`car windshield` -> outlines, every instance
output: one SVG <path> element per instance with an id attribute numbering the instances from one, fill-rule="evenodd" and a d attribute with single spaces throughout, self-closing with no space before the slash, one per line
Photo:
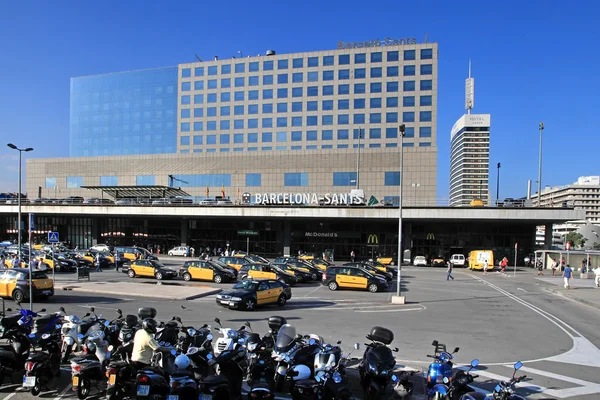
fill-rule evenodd
<path id="1" fill-rule="evenodd" d="M 233 288 L 236 289 L 250 290 L 254 291 L 258 289 L 258 282 L 247 280 L 243 280 L 235 285 Z"/>
<path id="2" fill-rule="evenodd" d="M 371 278 L 375 276 L 368 270 L 364 268 L 358 268 L 367 275 L 367 277 Z"/>
<path id="3" fill-rule="evenodd" d="M 228 265 L 218 260 L 211 260 L 210 262 L 211 264 L 222 268 L 227 269 Z"/>
<path id="4" fill-rule="evenodd" d="M 45 272 L 41 271 L 33 271 L 32 275 L 32 279 L 48 279 L 48 275 Z M 23 280 L 28 279 L 28 273 L 26 272 L 20 272 L 16 275 L 18 280 Z"/>
<path id="5" fill-rule="evenodd" d="M 151 263 L 154 267 L 159 268 L 166 268 L 163 263 L 153 260 L 152 259 Z"/>

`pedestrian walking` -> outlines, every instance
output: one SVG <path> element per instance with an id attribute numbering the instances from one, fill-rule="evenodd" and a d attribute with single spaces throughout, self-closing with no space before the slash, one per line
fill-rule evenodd
<path id="1" fill-rule="evenodd" d="M 505 257 L 504 257 L 501 262 L 500 265 L 501 269 L 501 273 L 504 275 L 506 275 L 505 269 L 506 269 L 508 263 L 508 259 Z"/>
<path id="2" fill-rule="evenodd" d="M 101 258 L 100 253 L 97 253 L 96 258 L 96 268 L 95 272 L 102 272 L 101 265 Z"/>
<path id="3" fill-rule="evenodd" d="M 564 279 L 564 285 L 565 289 L 570 289 L 570 280 L 572 276 L 572 270 L 569 264 L 567 264 L 563 272 L 562 276 Z"/>
<path id="4" fill-rule="evenodd" d="M 598 288 L 600 287 L 600 266 L 597 267 L 597 268 L 593 270 L 595 275 L 595 287 Z"/>
<path id="5" fill-rule="evenodd" d="M 484 273 L 482 274 L 487 275 L 487 271 L 489 266 L 489 263 L 487 259 L 485 261 L 484 259 L 483 271 Z"/>
<path id="6" fill-rule="evenodd" d="M 225 253 L 225 257 L 229 257 L 229 249 L 226 249 L 224 255 Z"/>
<path id="7" fill-rule="evenodd" d="M 552 265 L 551 266 L 552 272 L 552 276 L 556 276 L 556 271 L 558 267 L 558 265 L 557 261 L 553 261 Z"/>
<path id="8" fill-rule="evenodd" d="M 191 247 L 190 250 L 190 254 L 193 259 L 195 251 L 194 247 Z"/>
<path id="9" fill-rule="evenodd" d="M 351 262 L 354 262 L 355 260 L 355 254 L 353 250 L 352 250 L 350 254 L 351 260 Z"/>
<path id="10" fill-rule="evenodd" d="M 117 273 L 119 269 L 119 265 L 120 259 L 118 251 L 116 251 L 114 256 L 115 270 Z"/>
<path id="11" fill-rule="evenodd" d="M 543 275 L 543 262 L 542 260 L 538 260 L 537 269 L 537 275 Z"/>
<path id="12" fill-rule="evenodd" d="M 447 277 L 446 279 L 447 281 L 451 279 L 454 280 L 454 277 L 451 275 L 453 267 L 452 263 L 449 260 L 447 263 Z"/>

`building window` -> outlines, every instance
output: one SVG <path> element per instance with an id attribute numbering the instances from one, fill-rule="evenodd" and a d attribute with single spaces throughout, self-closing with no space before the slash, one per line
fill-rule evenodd
<path id="1" fill-rule="evenodd" d="M 301 87 L 294 87 L 296 88 L 292 88 L 292 97 L 302 97 L 303 95 L 303 88 Z"/>
<path id="2" fill-rule="evenodd" d="M 432 64 L 422 64 L 420 67 L 420 75 L 431 75 L 432 73 Z"/>
<path id="3" fill-rule="evenodd" d="M 194 90 L 203 90 L 204 88 L 204 81 L 195 81 L 194 84 Z"/>
<path id="4" fill-rule="evenodd" d="M 420 96 L 420 106 L 431 106 L 432 104 L 432 97 L 431 95 L 427 95 L 425 96 Z"/>
<path id="5" fill-rule="evenodd" d="M 294 58 L 292 61 L 292 67 L 295 68 L 303 68 L 303 58 Z"/>
<path id="6" fill-rule="evenodd" d="M 183 187 L 207 187 L 205 186 L 214 187 L 231 187 L 231 174 L 180 174 L 172 176 L 178 181 L 177 185 Z"/>
<path id="7" fill-rule="evenodd" d="M 251 100 L 258 100 L 259 98 L 259 91 L 257 90 L 250 90 L 248 93 L 248 99 Z"/>
<path id="8" fill-rule="evenodd" d="M 208 75 L 211 76 L 217 75 L 218 71 L 217 66 L 209 66 L 208 69 Z"/>
<path id="9" fill-rule="evenodd" d="M 381 113 L 372 113 L 370 114 L 369 123 L 374 124 L 381 123 Z"/>
<path id="10" fill-rule="evenodd" d="M 182 78 L 187 78 L 191 77 L 191 68 L 185 68 L 181 70 L 181 74 Z"/>
<path id="11" fill-rule="evenodd" d="M 189 132 L 190 130 L 190 123 L 188 122 L 182 122 L 180 125 L 180 131 L 183 132 Z"/>
<path id="12" fill-rule="evenodd" d="M 379 143 L 371 143 L 370 145 L 369 143 L 369 148 L 381 148 L 381 144 Z"/>
<path id="13" fill-rule="evenodd" d="M 415 106 L 415 97 L 413 96 L 404 96 L 403 99 L 403 106 L 406 107 L 411 107 Z"/>
<path id="14" fill-rule="evenodd" d="M 340 140 L 348 140 L 349 138 L 349 130 L 347 129 L 341 129 L 337 131 L 337 139 Z"/>
<path id="15" fill-rule="evenodd" d="M 248 143 L 257 143 L 258 141 L 258 133 L 248 133 L 248 135 L 247 139 Z"/>
<path id="16" fill-rule="evenodd" d="M 343 55 L 339 55 L 338 60 L 338 64 L 341 65 L 346 65 L 350 64 L 350 55 L 346 54 L 341 54 Z"/>
<path id="17" fill-rule="evenodd" d="M 433 57 L 433 49 L 422 49 L 421 48 L 420 57 L 423 60 L 428 59 L 432 59 Z"/>
<path id="18" fill-rule="evenodd" d="M 308 102 L 307 103 L 307 111 L 318 111 L 318 101 L 310 101 Z"/>
<path id="19" fill-rule="evenodd" d="M 419 137 L 425 137 L 430 138 L 432 134 L 432 128 L 430 127 L 420 127 L 419 130 Z"/>
<path id="20" fill-rule="evenodd" d="M 197 94 L 195 95 L 194 96 L 194 104 L 203 104 L 204 102 L 204 95 L 202 94 Z M 188 103 L 185 104 L 189 104 L 189 100 L 188 98 Z M 185 97 L 184 95 L 183 97 Z"/>
<path id="21" fill-rule="evenodd" d="M 354 73 L 354 78 L 357 79 L 362 79 L 366 78 L 366 69 L 364 68 L 355 68 Z"/>
<path id="22" fill-rule="evenodd" d="M 362 94 L 366 93 L 366 85 L 363 83 L 357 83 L 359 84 L 354 84 L 354 94 Z"/>
<path id="23" fill-rule="evenodd" d="M 399 61 L 399 52 L 397 51 L 388 51 L 387 54 L 387 60 L 388 62 Z"/>
<path id="24" fill-rule="evenodd" d="M 186 118 L 190 118 L 190 109 L 181 109 L 181 117 L 182 119 Z"/>
<path id="25" fill-rule="evenodd" d="M 262 121 L 262 127 L 265 128 L 271 128 L 273 126 L 272 119 L 273 118 L 263 118 Z"/>
<path id="26" fill-rule="evenodd" d="M 399 102 L 398 101 L 398 97 L 387 97 L 386 100 L 386 107 L 398 107 Z"/>
<path id="27" fill-rule="evenodd" d="M 420 90 L 432 90 L 432 80 L 421 80 L 420 83 Z"/>
<path id="28" fill-rule="evenodd" d="M 389 127 L 387 128 L 386 129 L 386 139 L 397 139 L 398 137 L 398 129 L 395 127 Z"/>
<path id="29" fill-rule="evenodd" d="M 308 60 L 307 65 L 308 63 L 308 67 L 318 67 L 319 65 L 319 58 L 317 57 L 309 57 Z"/>
<path id="30" fill-rule="evenodd" d="M 349 114 L 338 114 L 338 125 L 345 125 L 349 124 Z"/>
<path id="31" fill-rule="evenodd" d="M 231 101 L 231 93 L 229 92 L 222 92 L 221 95 L 221 102 L 227 102 Z"/>
<path id="32" fill-rule="evenodd" d="M 387 186 L 399 186 L 400 184 L 400 172 L 385 172 L 384 179 L 384 185 Z"/>
<path id="33" fill-rule="evenodd" d="M 316 130 L 310 130 L 312 131 L 307 131 L 306 140 L 309 141 L 315 141 L 318 139 L 317 132 Z"/>
<path id="34" fill-rule="evenodd" d="M 432 120 L 432 112 L 430 111 L 420 111 L 420 116 L 419 120 L 422 122 L 431 122 Z"/>
<path id="35" fill-rule="evenodd" d="M 390 77 L 397 77 L 399 74 L 399 70 L 398 66 L 388 66 L 387 69 L 387 76 Z"/>
<path id="36" fill-rule="evenodd" d="M 361 113 L 359 114 L 354 114 L 353 119 L 353 123 L 356 124 L 364 124 L 365 122 L 365 114 Z"/>
<path id="37" fill-rule="evenodd" d="M 251 151 L 258 151 L 258 147 L 248 147 L 248 149 L 246 149 L 250 152 Z"/>
<path id="38" fill-rule="evenodd" d="M 322 133 L 322 140 L 326 141 L 333 140 L 333 131 L 331 130 L 323 130 Z"/>
<path id="39" fill-rule="evenodd" d="M 399 196 L 384 196 L 384 202 L 387 204 L 392 204 L 392 206 L 399 207 Z"/>
<path id="40" fill-rule="evenodd" d="M 203 137 L 202 135 L 198 135 L 193 137 L 193 144 L 196 145 L 202 145 L 203 143 Z"/>
<path id="41" fill-rule="evenodd" d="M 273 75 L 264 75 L 263 78 L 263 85 L 272 85 L 273 83 Z"/>
<path id="42" fill-rule="evenodd" d="M 370 98 L 370 108 L 381 108 L 382 104 L 382 99 L 380 98 Z"/>
<path id="43" fill-rule="evenodd" d="M 293 131 L 291 134 L 291 141 L 302 141 L 302 132 L 300 131 Z"/>
<path id="44" fill-rule="evenodd" d="M 334 64 L 334 56 L 330 55 L 331 56 L 323 56 L 323 66 L 333 66 Z"/>
<path id="45" fill-rule="evenodd" d="M 259 111 L 258 104 L 251 104 L 249 105 L 248 106 L 248 114 L 258 114 L 258 109 Z"/>
<path id="46" fill-rule="evenodd" d="M 246 176 L 245 182 L 247 187 L 260 187 L 261 185 L 261 174 L 259 173 L 247 173 Z"/>
<path id="47" fill-rule="evenodd" d="M 46 177 L 45 180 L 45 188 L 53 188 L 57 187 L 56 182 L 56 178 L 54 177 Z"/>
<path id="48" fill-rule="evenodd" d="M 292 117 L 292 119 L 291 126 L 296 127 L 301 127 L 302 125 L 302 117 L 300 116 L 296 117 Z"/>
<path id="49" fill-rule="evenodd" d="M 346 95 L 350 93 L 350 88 L 349 84 L 341 84 L 343 85 L 338 85 L 338 95 Z"/>
<path id="50" fill-rule="evenodd" d="M 416 59 L 416 51 L 414 50 L 405 50 L 404 53 L 404 60 L 407 61 L 411 61 Z"/>
<path id="51" fill-rule="evenodd" d="M 350 70 L 348 69 L 342 69 L 338 71 L 338 79 L 341 80 L 345 80 L 350 79 Z"/>
<path id="52" fill-rule="evenodd" d="M 215 117 L 217 115 L 216 111 L 216 107 L 208 107 L 207 110 L 207 116 L 210 117 Z"/>
<path id="53" fill-rule="evenodd" d="M 245 78 L 243 77 L 236 77 L 234 80 L 234 86 L 237 87 L 244 87 L 245 83 Z M 238 93 L 242 93 L 243 95 L 243 92 L 235 92 Z"/>
<path id="54" fill-rule="evenodd" d="M 100 179 L 100 186 L 118 186 L 118 176 L 101 176 Z"/>
<path id="55" fill-rule="evenodd" d="M 234 94 L 234 100 L 237 101 L 244 101 L 245 93 L 246 92 L 240 91 L 236 91 Z"/>
<path id="56" fill-rule="evenodd" d="M 310 82 L 318 82 L 318 73 L 317 71 L 307 72 L 307 81 Z M 297 82 L 302 82 L 302 73 L 296 73 L 292 75 L 299 75 L 299 77 L 295 78 L 300 80 Z"/>
<path id="57" fill-rule="evenodd" d="M 416 70 L 415 65 L 405 65 L 403 68 L 403 75 L 406 76 L 413 76 L 416 74 Z"/>
<path id="58" fill-rule="evenodd" d="M 326 85 L 322 87 L 322 95 L 325 96 L 330 96 L 334 94 L 334 86 L 332 85 Z"/>
<path id="59" fill-rule="evenodd" d="M 323 81 L 329 81 L 334 80 L 334 71 L 330 70 L 328 71 L 323 71 Z"/>
<path id="60" fill-rule="evenodd" d="M 180 139 L 180 145 L 184 146 L 188 146 L 190 143 L 190 137 L 188 136 L 181 136 Z"/>
<path id="61" fill-rule="evenodd" d="M 414 138 L 414 127 L 406 127 L 405 130 L 405 138 Z"/>
<path id="62" fill-rule="evenodd" d="M 212 134 L 211 135 L 207 135 L 207 139 L 206 143 L 209 145 L 215 145 L 217 141 L 216 136 L 217 135 Z"/>
<path id="63" fill-rule="evenodd" d="M 386 91 L 390 93 L 397 92 L 398 92 L 399 88 L 399 83 L 396 81 L 386 82 Z"/>
<path id="64" fill-rule="evenodd" d="M 386 123 L 394 123 L 398 122 L 398 113 L 396 112 L 389 112 L 387 113 L 386 114 Z"/>
<path id="65" fill-rule="evenodd" d="M 403 84 L 403 91 L 415 91 L 416 86 L 415 85 L 415 81 L 404 81 Z"/>
<path id="66" fill-rule="evenodd" d="M 381 139 L 381 129 L 379 128 L 370 128 L 369 131 L 369 138 L 372 139 Z"/>
<path id="67" fill-rule="evenodd" d="M 370 77 L 373 78 L 378 78 L 382 77 L 382 68 L 380 67 L 372 67 L 370 71 Z"/>
<path id="68" fill-rule="evenodd" d="M 396 143 L 386 143 L 386 146 L 384 147 L 389 148 L 397 148 L 398 146 L 398 144 Z"/>
<path id="69" fill-rule="evenodd" d="M 372 53 L 371 54 L 371 63 L 382 62 L 382 52 L 374 52 Z"/>
<path id="70" fill-rule="evenodd" d="M 79 188 L 84 185 L 83 184 L 83 177 L 79 176 L 67 176 L 66 181 L 66 187 L 69 188 Z"/>
<path id="71" fill-rule="evenodd" d="M 341 99 L 339 100 L 338 101 L 338 110 L 348 110 L 349 108 L 349 100 L 347 99 Z"/>
<path id="72" fill-rule="evenodd" d="M 286 103 L 277 103 L 277 112 L 279 113 L 283 113 L 288 111 L 288 104 Z"/>
<path id="73" fill-rule="evenodd" d="M 236 64 L 235 65 L 235 73 L 244 73 L 245 71 L 245 64 L 243 63 L 238 63 Z"/>
<path id="74" fill-rule="evenodd" d="M 333 186 L 355 186 L 356 184 L 357 177 L 356 172 L 333 172 Z"/>
<path id="75" fill-rule="evenodd" d="M 322 110 L 324 110 L 328 111 L 333 110 L 333 100 L 323 100 L 322 103 Z"/>
<path id="76" fill-rule="evenodd" d="M 230 106 L 221 106 L 220 109 L 220 115 L 223 116 L 229 116 L 230 114 Z"/>
<path id="77" fill-rule="evenodd" d="M 194 122 L 193 129 L 194 127 L 194 131 L 203 131 L 203 122 L 199 121 L 201 122 Z"/>
<path id="78" fill-rule="evenodd" d="M 273 104 L 271 103 L 263 103 L 262 108 L 262 112 L 265 113 L 272 113 L 273 111 Z"/>
<path id="79" fill-rule="evenodd" d="M 200 76 L 204 76 L 204 67 L 196 67 L 194 70 L 194 76 L 198 77 Z"/>
<path id="80" fill-rule="evenodd" d="M 287 127 L 287 117 L 277 117 L 276 123 L 277 127 Z"/>
<path id="81" fill-rule="evenodd" d="M 263 132 L 262 135 L 262 142 L 264 143 L 268 143 L 272 142 L 272 132 Z"/>
<path id="82" fill-rule="evenodd" d="M 354 101 L 354 109 L 364 109 L 365 107 L 365 99 L 357 98 L 355 98 Z"/>
<path id="83" fill-rule="evenodd" d="M 190 104 L 190 96 L 188 95 L 184 95 L 182 96 L 181 97 L 181 104 L 184 105 Z"/>
<path id="84" fill-rule="evenodd" d="M 284 186 L 288 187 L 291 186 L 300 186 L 304 187 L 308 186 L 308 173 L 301 172 L 299 173 L 284 173 Z"/>
<path id="85" fill-rule="evenodd" d="M 293 73 L 292 76 L 292 82 L 295 83 L 299 83 L 303 82 L 303 73 L 299 72 L 301 73 Z"/>
<path id="86" fill-rule="evenodd" d="M 249 72 L 258 72 L 259 70 L 259 62 L 250 62 L 249 65 Z"/>
<path id="87" fill-rule="evenodd" d="M 190 91 L 191 89 L 191 82 L 187 81 L 188 82 L 182 82 L 181 85 L 181 91 Z"/>
<path id="88" fill-rule="evenodd" d="M 415 120 L 415 113 L 413 112 L 403 112 L 403 117 L 402 122 L 414 122 Z"/>
<path id="89" fill-rule="evenodd" d="M 221 88 L 230 88 L 231 86 L 231 79 L 229 78 L 222 78 L 221 81 Z"/>
<path id="90" fill-rule="evenodd" d="M 207 81 L 207 85 L 208 89 L 216 89 L 217 87 L 217 81 L 216 79 L 212 79 Z"/>
<path id="91" fill-rule="evenodd" d="M 277 132 L 276 135 L 276 141 L 279 142 L 287 142 L 287 132 Z"/>
<path id="92" fill-rule="evenodd" d="M 280 88 L 278 89 L 277 90 L 277 98 L 279 99 L 283 98 L 287 98 L 288 96 L 288 89 L 286 88 Z"/>
<path id="93" fill-rule="evenodd" d="M 136 176 L 136 186 L 151 186 L 155 185 L 155 176 L 153 175 L 138 175 L 140 176 Z"/>
<path id="94" fill-rule="evenodd" d="M 307 120 L 306 125 L 309 126 L 317 126 L 318 124 L 318 117 L 316 116 L 307 116 Z"/>
<path id="95" fill-rule="evenodd" d="M 277 81 L 278 84 L 284 84 L 288 83 L 288 74 L 278 74 Z"/>
<path id="96" fill-rule="evenodd" d="M 410 142 L 403 142 L 403 146 L 401 147 L 414 147 L 414 143 Z"/>
<path id="97" fill-rule="evenodd" d="M 244 106 L 242 105 L 236 105 L 238 106 L 234 106 L 234 115 L 244 115 Z"/>
<path id="98" fill-rule="evenodd" d="M 225 131 L 230 129 L 230 121 L 228 120 L 221 120 L 220 123 L 220 130 Z"/>
<path id="99" fill-rule="evenodd" d="M 420 142 L 419 145 L 419 147 L 431 147 L 431 142 Z"/>
<path id="100" fill-rule="evenodd" d="M 362 64 L 366 63 L 366 54 L 364 53 L 358 53 L 354 55 L 354 63 L 357 64 Z"/>
<path id="101" fill-rule="evenodd" d="M 273 70 L 273 65 L 274 65 L 273 61 L 264 61 L 263 64 L 263 71 L 268 71 Z"/>

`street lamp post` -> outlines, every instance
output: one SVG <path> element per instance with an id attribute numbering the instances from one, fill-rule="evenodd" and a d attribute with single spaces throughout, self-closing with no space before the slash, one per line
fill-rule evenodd
<path id="1" fill-rule="evenodd" d="M 497 163 L 497 185 L 496 202 L 496 207 L 498 207 L 499 195 L 499 176 L 501 165 L 501 163 Z"/>
<path id="2" fill-rule="evenodd" d="M 18 246 L 17 253 L 20 257 L 22 256 L 21 251 L 21 223 L 22 225 L 21 216 L 21 203 L 22 181 L 22 152 L 29 152 L 33 150 L 33 148 L 19 148 L 10 142 L 7 146 L 12 149 L 19 151 L 18 187 L 18 224 L 17 222 Z"/>
<path id="3" fill-rule="evenodd" d="M 544 123 L 540 121 L 539 126 L 539 134 L 540 138 L 539 151 L 539 161 L 538 182 L 538 207 L 541 207 L 541 199 L 542 177 L 542 133 L 544 129 Z"/>
<path id="4" fill-rule="evenodd" d="M 413 199 L 415 206 L 417 205 L 416 196 L 417 192 L 417 188 L 421 186 L 420 183 L 412 183 L 411 185 L 414 189 L 414 194 Z"/>
<path id="5" fill-rule="evenodd" d="M 359 189 L 359 184 L 360 178 L 359 180 L 360 170 L 360 141 L 362 137 L 362 128 L 359 128 L 358 133 L 358 139 L 357 158 L 357 163 L 356 182 L 356 189 Z"/>
<path id="6" fill-rule="evenodd" d="M 403 141 L 405 134 L 405 124 L 400 124 L 398 130 L 399 128 L 400 156 L 400 161 L 399 159 L 400 166 L 399 189 L 399 203 L 398 226 L 398 248 L 397 277 L 397 285 L 396 296 L 392 296 L 392 304 L 405 304 L 405 297 L 401 295 L 401 267 L 403 258 L 402 243 L 402 208 L 403 192 L 402 188 L 403 178 Z"/>

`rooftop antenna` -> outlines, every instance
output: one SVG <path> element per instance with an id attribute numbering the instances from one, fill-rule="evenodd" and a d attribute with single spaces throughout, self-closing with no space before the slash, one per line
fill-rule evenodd
<path id="1" fill-rule="evenodd" d="M 426 32 L 425 35 L 424 43 L 427 43 L 428 37 L 428 32 Z"/>
<path id="2" fill-rule="evenodd" d="M 240 58 L 244 57 L 243 56 L 242 51 L 237 51 L 237 53 L 238 53 Z"/>
<path id="3" fill-rule="evenodd" d="M 465 106 L 467 110 L 467 114 L 470 114 L 472 107 L 473 109 L 474 103 L 474 78 L 471 77 L 471 61 L 469 58 L 468 78 L 466 79 L 465 98 Z"/>
<path id="4" fill-rule="evenodd" d="M 199 62 L 202 62 L 202 60 L 196 53 L 195 56 Z"/>

